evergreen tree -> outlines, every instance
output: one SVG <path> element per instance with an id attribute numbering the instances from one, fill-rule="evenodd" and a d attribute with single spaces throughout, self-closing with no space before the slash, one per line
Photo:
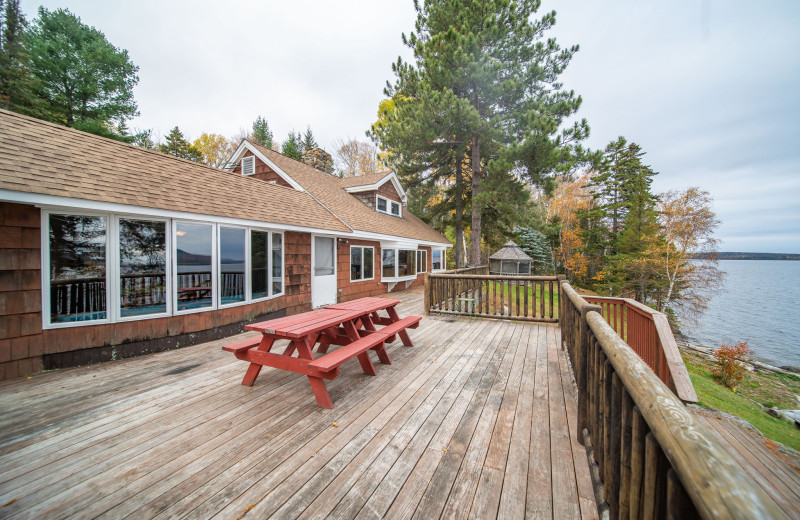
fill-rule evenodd
<path id="1" fill-rule="evenodd" d="M 397 81 L 385 91 L 395 102 L 396 113 L 385 125 L 373 128 L 373 135 L 390 147 L 400 139 L 392 138 L 391 133 L 409 133 L 409 127 L 415 130 L 420 147 L 406 146 L 396 157 L 401 161 L 409 161 L 418 174 L 442 164 L 443 155 L 436 148 L 459 148 L 470 155 L 471 193 L 471 263 L 481 263 L 481 252 L 484 178 L 489 171 L 518 166 L 529 179 L 537 183 L 564 166 L 565 160 L 581 150 L 575 145 L 588 134 L 588 127 L 584 120 L 560 132 L 561 122 L 576 112 L 582 101 L 573 92 L 564 91 L 557 80 L 578 47 L 562 50 L 552 38 L 542 43 L 542 35 L 555 24 L 555 12 L 546 14 L 539 20 L 534 19 L 539 0 L 523 0 L 516 4 L 501 0 L 478 2 L 467 0 L 438 0 L 415 4 L 417 12 L 416 31 L 403 41 L 414 51 L 414 64 L 409 64 L 400 59 L 392 66 Z"/>
<path id="2" fill-rule="evenodd" d="M 289 157 L 299 161 L 302 159 L 302 146 L 300 134 L 296 133 L 292 130 L 289 134 L 286 141 L 283 142 L 281 149 L 281 153 Z"/>
<path id="3" fill-rule="evenodd" d="M 138 147 L 146 149 L 153 150 L 157 149 L 158 147 L 157 143 L 154 141 L 151 128 L 146 130 L 138 131 L 132 135 L 132 140 L 131 144 Z"/>
<path id="4" fill-rule="evenodd" d="M 310 149 L 318 147 L 318 143 L 316 142 L 309 124 L 307 128 L 307 129 L 303 135 L 300 145 L 301 153 L 310 150 Z"/>
<path id="5" fill-rule="evenodd" d="M 137 105 L 133 97 L 133 87 L 138 83 L 137 68 L 130 60 L 127 51 L 118 49 L 111 44 L 99 30 L 83 24 L 77 16 L 65 9 L 50 11 L 40 6 L 38 17 L 26 34 L 33 72 L 39 82 L 38 95 L 46 104 L 45 119 L 72 127 L 80 126 L 86 130 L 110 134 L 118 133 L 119 125 L 138 114 Z"/>
<path id="6" fill-rule="evenodd" d="M 35 94 L 37 83 L 30 69 L 30 58 L 24 44 L 24 33 L 27 23 L 19 8 L 19 0 L 8 0 L 5 4 L 0 0 L 0 108 L 35 116 L 39 115 L 41 102 Z"/>
<path id="7" fill-rule="evenodd" d="M 554 274 L 553 259 L 553 253 L 547 238 L 544 234 L 531 227 L 522 227 L 517 229 L 517 242 L 521 249 L 532 258 L 532 270 L 534 274 Z"/>
<path id="8" fill-rule="evenodd" d="M 255 143 L 261 146 L 272 149 L 273 143 L 273 135 L 266 119 L 259 115 L 252 125 L 253 132 L 252 133 L 252 137 Z"/>
<path id="9" fill-rule="evenodd" d="M 202 153 L 189 143 L 184 137 L 178 126 L 175 126 L 166 137 L 164 144 L 160 144 L 158 148 L 161 152 L 173 155 L 180 158 L 191 160 L 197 162 L 202 162 Z"/>

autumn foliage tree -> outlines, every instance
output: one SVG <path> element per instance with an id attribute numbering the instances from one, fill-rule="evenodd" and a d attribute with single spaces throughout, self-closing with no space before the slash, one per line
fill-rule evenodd
<path id="1" fill-rule="evenodd" d="M 197 150 L 201 156 L 201 162 L 211 166 L 219 168 L 223 166 L 230 154 L 231 144 L 225 137 L 219 134 L 207 133 L 203 132 L 192 144 L 193 148 Z"/>
<path id="2" fill-rule="evenodd" d="M 352 176 L 363 175 L 380 171 L 377 148 L 370 143 L 356 140 L 351 138 L 347 140 L 339 139 L 334 142 L 334 154 L 337 164 L 336 172 L 341 177 L 348 177 Z"/>

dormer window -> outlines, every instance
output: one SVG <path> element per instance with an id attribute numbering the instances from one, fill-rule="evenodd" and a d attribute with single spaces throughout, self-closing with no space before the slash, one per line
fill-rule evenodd
<path id="1" fill-rule="evenodd" d="M 251 175 L 255 173 L 255 156 L 248 156 L 241 159 L 241 165 L 242 175 Z"/>
<path id="2" fill-rule="evenodd" d="M 393 201 L 379 195 L 376 195 L 376 210 L 379 212 L 389 214 L 393 216 L 402 217 L 402 207 L 399 202 Z"/>

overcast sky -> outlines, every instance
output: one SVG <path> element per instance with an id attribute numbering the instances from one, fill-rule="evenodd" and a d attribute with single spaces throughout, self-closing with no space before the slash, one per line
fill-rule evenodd
<path id="1" fill-rule="evenodd" d="M 721 251 L 800 252 L 800 2 L 793 0 L 752 2 L 735 0 L 629 1 L 543 0 L 542 10 L 557 10 L 557 23 L 552 35 L 563 45 L 579 44 L 581 48 L 563 77 L 564 84 L 584 97 L 580 116 L 587 118 L 593 132 L 587 144 L 598 149 L 620 135 L 643 146 L 647 162 L 659 173 L 654 183 L 655 192 L 698 186 L 711 192 L 720 220 Z M 40 3 L 50 8 L 66 7 L 103 32 L 112 44 L 128 50 L 141 78 L 134 92 L 141 114 L 129 125 L 136 129 L 152 129 L 161 137 L 177 124 L 190 139 L 205 131 L 231 136 L 261 115 L 265 116 L 279 141 L 291 130 L 304 130 L 309 124 L 321 145 L 332 152 L 335 139 L 352 137 L 366 140 L 364 133 L 375 119 L 385 82 L 392 79 L 391 64 L 399 55 L 410 56 L 401 41 L 401 33 L 411 31 L 415 17 L 412 0 L 360 2 L 356 1 L 137 1 L 48 0 Z M 39 2 L 21 0 L 29 21 L 34 19 Z"/>

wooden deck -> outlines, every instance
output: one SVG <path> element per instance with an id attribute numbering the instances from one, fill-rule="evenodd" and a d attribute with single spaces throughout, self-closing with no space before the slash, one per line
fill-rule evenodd
<path id="1" fill-rule="evenodd" d="M 725 417 L 721 414 L 695 408 L 693 412 L 700 421 L 708 425 L 730 451 L 736 454 L 736 460 L 740 467 L 753 478 L 790 518 L 800 520 L 800 473 L 768 447 L 771 443 L 774 449 L 776 444 L 738 422 Z"/>
<path id="2" fill-rule="evenodd" d="M 253 388 L 240 385 L 247 365 L 220 349 L 229 339 L 163 353 L 82 368 L 58 371 L 0 385 L 0 518 L 296 518 L 439 518 L 596 518 L 598 514 L 586 454 L 575 438 L 576 395 L 557 327 L 513 322 L 427 317 L 410 334 L 416 346 L 409 349 L 397 341 L 388 349 L 393 365 L 377 365 L 377 377 L 364 376 L 357 361 L 343 365 L 341 375 L 328 384 L 335 409 L 318 408 L 305 377 L 265 368 Z M 421 291 L 402 294 L 401 315 L 421 314 Z"/>

